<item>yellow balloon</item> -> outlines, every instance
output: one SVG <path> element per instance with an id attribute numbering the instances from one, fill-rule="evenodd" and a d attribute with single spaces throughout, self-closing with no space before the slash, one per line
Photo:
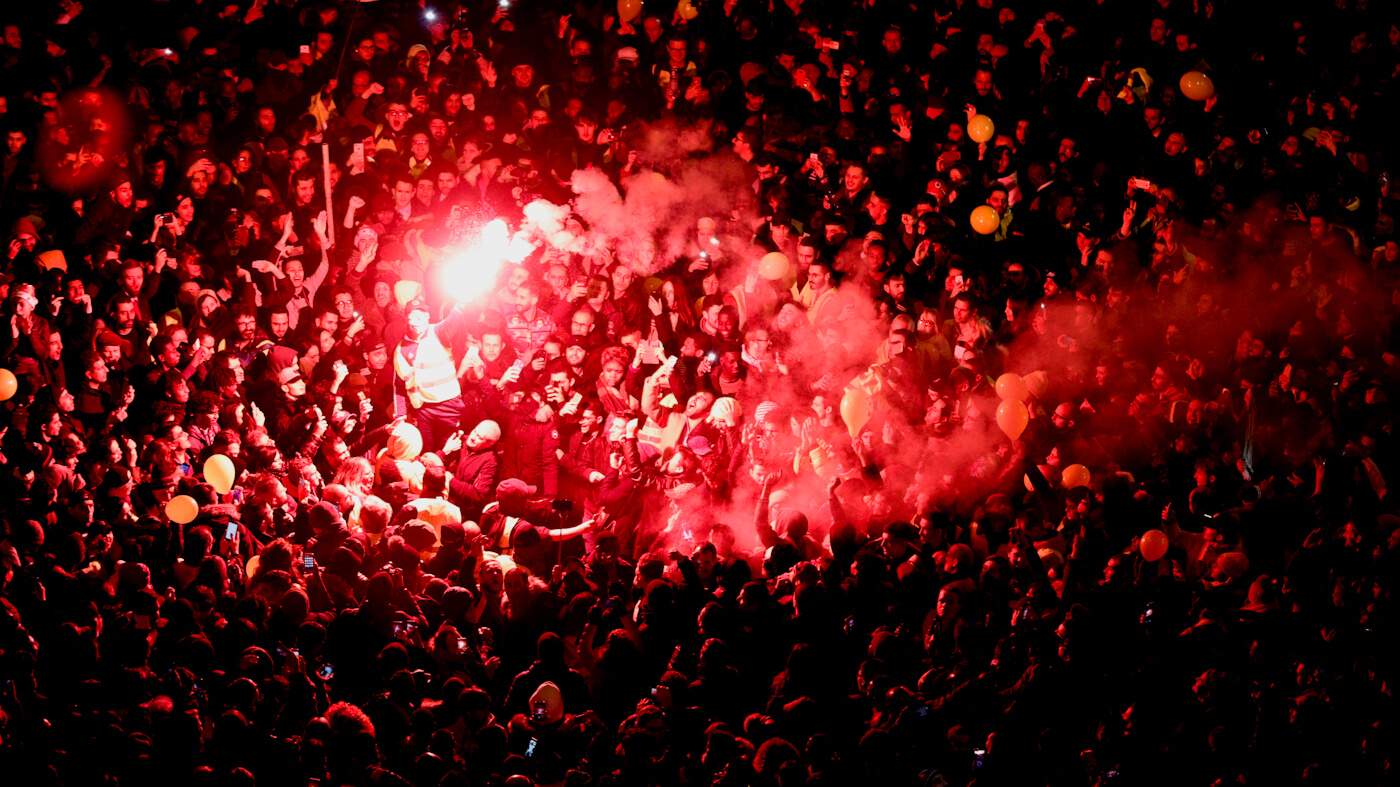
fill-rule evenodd
<path id="1" fill-rule="evenodd" d="M 642 9 L 642 0 L 618 0 L 617 5 L 617 9 L 621 22 L 630 22 L 637 18 L 640 14 Z"/>
<path id="2" fill-rule="evenodd" d="M 664 283 L 662 279 L 654 276 L 652 277 L 648 277 L 644 282 L 644 288 L 647 293 L 653 293 L 660 289 Z"/>
<path id="3" fill-rule="evenodd" d="M 995 126 L 991 118 L 982 114 L 978 114 L 969 119 L 966 129 L 968 137 L 975 142 L 982 143 L 988 142 L 995 136 Z"/>
<path id="4" fill-rule="evenodd" d="M 1067 489 L 1072 489 L 1083 486 L 1087 486 L 1090 483 L 1091 477 L 1090 471 L 1082 464 L 1074 464 L 1065 468 L 1063 472 L 1062 481 L 1063 486 Z"/>
<path id="5" fill-rule="evenodd" d="M 1019 374 L 1008 372 L 1001 375 L 995 383 L 995 390 L 1002 400 L 1023 402 L 1030 397 L 1030 390 L 1025 380 Z"/>
<path id="6" fill-rule="evenodd" d="M 979 235 L 992 235 L 1000 228 L 1000 217 L 994 208 L 983 204 L 972 211 L 970 219 L 972 227 Z"/>
<path id="7" fill-rule="evenodd" d="M 788 258 L 783 253 L 774 251 L 767 254 L 762 258 L 759 264 L 759 275 L 765 279 L 771 281 L 781 280 L 788 274 L 790 265 Z"/>
<path id="8" fill-rule="evenodd" d="M 846 424 L 851 437 L 855 438 L 871 417 L 873 409 L 870 394 L 863 389 L 857 387 L 849 389 L 845 392 L 840 405 L 840 412 L 843 420 Z"/>
<path id="9" fill-rule="evenodd" d="M 1161 559 L 1169 549 L 1170 543 L 1164 532 L 1158 529 L 1152 529 L 1143 534 L 1139 541 L 1139 551 L 1144 560 L 1153 561 Z"/>
<path id="10" fill-rule="evenodd" d="M 681 18 L 688 21 L 693 20 L 698 16 L 699 12 L 688 0 L 682 0 L 678 5 L 678 11 Z"/>
<path id="11" fill-rule="evenodd" d="M 996 412 L 996 421 L 998 426 L 1009 439 L 1013 441 L 1019 439 L 1029 423 L 1029 412 L 1025 404 L 1019 401 L 1005 400 L 999 405 Z"/>
<path id="12" fill-rule="evenodd" d="M 193 521 L 197 517 L 199 508 L 195 500 L 187 495 L 181 495 L 173 498 L 166 504 L 165 511 L 166 515 L 172 522 L 183 525 Z"/>
<path id="13" fill-rule="evenodd" d="M 1191 100 L 1200 101 L 1206 101 L 1215 95 L 1215 87 L 1210 77 L 1199 71 L 1189 71 L 1182 75 L 1179 84 L 1182 94 Z"/>
<path id="14" fill-rule="evenodd" d="M 11 399 L 15 394 L 17 390 L 17 379 L 11 370 L 5 369 L 0 369 L 0 401 L 5 401 Z"/>
<path id="15" fill-rule="evenodd" d="M 226 455 L 213 455 L 205 463 L 203 469 L 205 480 L 212 485 L 219 494 L 228 494 L 233 487 L 236 476 L 236 472 L 233 462 Z"/>

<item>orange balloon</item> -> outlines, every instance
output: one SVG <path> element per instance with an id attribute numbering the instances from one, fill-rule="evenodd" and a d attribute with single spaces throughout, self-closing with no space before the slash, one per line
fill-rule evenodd
<path id="1" fill-rule="evenodd" d="M 788 258 L 783 253 L 774 251 L 767 254 L 759 261 L 759 275 L 763 278 L 770 281 L 777 281 L 782 279 L 788 274 L 790 265 Z"/>
<path id="2" fill-rule="evenodd" d="M 1183 95 L 1192 100 L 1199 101 L 1206 101 L 1215 95 L 1215 87 L 1212 80 L 1205 73 L 1198 71 L 1189 71 L 1182 75 L 1179 83 L 1180 89 Z"/>
<path id="3" fill-rule="evenodd" d="M 698 16 L 699 12 L 688 0 L 682 0 L 678 5 L 678 11 L 681 18 L 688 21 L 693 20 Z"/>
<path id="4" fill-rule="evenodd" d="M 1139 541 L 1139 551 L 1144 560 L 1153 561 L 1161 559 L 1166 553 L 1170 545 L 1169 540 L 1163 531 L 1153 528 L 1142 535 Z"/>
<path id="5" fill-rule="evenodd" d="M 630 22 L 637 18 L 641 12 L 643 3 L 642 0 L 618 0 L 617 5 L 617 9 L 621 22 Z"/>
<path id="6" fill-rule="evenodd" d="M 998 426 L 1010 440 L 1017 440 L 1027 427 L 1029 420 L 1029 412 L 1025 404 L 1019 401 L 1007 400 L 1001 402 L 996 411 L 996 421 Z"/>
<path id="7" fill-rule="evenodd" d="M 236 469 L 230 458 L 224 455 L 220 454 L 211 456 L 205 463 L 203 470 L 206 481 L 212 485 L 219 494 L 228 494 L 233 487 L 236 477 Z"/>
<path id="8" fill-rule="evenodd" d="M 972 117 L 968 122 L 966 128 L 967 136 L 975 142 L 980 143 L 988 142 L 995 136 L 995 126 L 991 118 L 981 113 Z"/>
<path id="9" fill-rule="evenodd" d="M 199 508 L 197 502 L 191 497 L 187 495 L 180 495 L 173 498 L 166 504 L 165 513 L 172 522 L 183 525 L 193 521 L 198 515 Z"/>
<path id="10" fill-rule="evenodd" d="M 1067 489 L 1072 489 L 1077 487 L 1086 486 L 1090 483 L 1091 477 L 1090 471 L 1083 464 L 1074 464 L 1065 468 L 1063 472 L 1062 481 L 1063 486 Z"/>
<path id="11" fill-rule="evenodd" d="M 1002 400 L 1023 402 L 1030 397 L 1031 392 L 1026 382 L 1019 374 L 1008 372 L 1001 375 L 995 383 L 995 389 L 998 395 Z"/>
<path id="12" fill-rule="evenodd" d="M 846 424 L 851 437 L 855 438 L 871 417 L 873 410 L 870 394 L 860 387 L 847 389 L 842 399 L 840 406 L 840 412 L 843 420 Z"/>
<path id="13" fill-rule="evenodd" d="M 970 219 L 972 227 L 980 235 L 990 235 L 996 232 L 1000 226 L 1000 217 L 994 208 L 983 204 L 972 211 Z"/>
<path id="14" fill-rule="evenodd" d="M 11 399 L 15 394 L 17 390 L 17 379 L 11 370 L 5 369 L 0 369 L 0 401 L 5 401 Z"/>

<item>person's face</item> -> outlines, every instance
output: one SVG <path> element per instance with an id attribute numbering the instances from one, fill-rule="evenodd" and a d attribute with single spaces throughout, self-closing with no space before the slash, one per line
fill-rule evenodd
<path id="1" fill-rule="evenodd" d="M 8 152 L 12 155 L 17 155 L 21 151 L 27 140 L 26 135 L 20 131 L 10 131 L 7 135 L 6 143 Z"/>
<path id="2" fill-rule="evenodd" d="M 90 367 L 87 373 L 88 378 L 99 385 L 107 383 L 109 372 L 106 360 L 99 359 Z"/>
<path id="3" fill-rule="evenodd" d="M 991 73 L 987 71 L 979 70 L 975 74 L 973 82 L 976 93 L 981 96 L 987 96 L 992 92 L 993 86 L 993 78 Z"/>
<path id="4" fill-rule="evenodd" d="M 395 208 L 400 209 L 408 207 L 411 203 L 415 190 L 414 184 L 408 181 L 400 180 L 395 185 L 393 193 Z"/>
<path id="5" fill-rule="evenodd" d="M 130 303 L 122 303 L 117 306 L 116 314 L 116 318 L 119 329 L 123 332 L 130 330 L 134 325 L 137 314 L 137 310 L 135 305 Z"/>
<path id="6" fill-rule="evenodd" d="M 296 199 L 298 204 L 304 206 L 310 204 L 315 195 L 316 186 L 315 181 L 311 179 L 301 180 L 296 183 Z"/>
<path id="7" fill-rule="evenodd" d="M 889 347 L 889 354 L 891 358 L 897 357 L 905 353 L 906 347 L 906 343 L 905 339 L 902 335 L 896 334 L 889 337 L 888 343 Z"/>
<path id="8" fill-rule="evenodd" d="M 843 183 L 847 191 L 852 194 L 859 192 L 864 187 L 868 180 L 865 172 L 862 167 L 854 166 L 849 166 L 846 171 L 843 178 Z"/>
<path id="9" fill-rule="evenodd" d="M 1168 29 L 1166 22 L 1162 19 L 1158 18 L 1154 18 L 1150 23 L 1149 32 L 1150 39 L 1153 43 L 1160 44 L 1166 40 Z"/>
<path id="10" fill-rule="evenodd" d="M 289 283 L 295 288 L 300 288 L 304 282 L 304 268 L 303 263 L 299 260 L 293 259 L 284 264 L 284 272 Z"/>
<path id="11" fill-rule="evenodd" d="M 584 337 L 590 334 L 592 330 L 594 322 L 594 316 L 590 313 L 581 311 L 576 313 L 571 317 L 570 329 L 571 335 L 578 337 Z"/>
<path id="12" fill-rule="evenodd" d="M 955 322 L 960 325 L 964 325 L 970 322 L 973 318 L 975 314 L 970 303 L 961 299 L 959 299 L 954 302 L 953 313 Z"/>
<path id="13" fill-rule="evenodd" d="M 767 331 L 761 330 L 756 330 L 750 334 L 746 347 L 746 349 L 751 356 L 760 360 L 768 357 L 770 342 L 770 338 Z"/>
<path id="14" fill-rule="evenodd" d="M 258 111 L 257 121 L 262 131 L 269 134 L 275 130 L 276 122 L 275 112 L 269 108 L 263 108 Z"/>
<path id="15" fill-rule="evenodd" d="M 585 434 L 590 434 L 601 424 L 602 418 L 598 411 L 589 408 L 582 411 L 579 417 L 579 423 L 580 431 Z"/>
<path id="16" fill-rule="evenodd" d="M 468 435 L 464 443 L 469 450 L 476 451 L 484 450 L 494 445 L 497 438 L 496 433 L 487 422 L 481 422 Z"/>
<path id="17" fill-rule="evenodd" d="M 498 334 L 488 334 L 482 337 L 481 350 L 481 356 L 485 361 L 493 362 L 500 358 L 504 348 L 504 338 Z"/>
<path id="18" fill-rule="evenodd" d="M 415 337 L 420 337 L 425 334 L 430 324 L 429 313 L 423 309 L 415 309 L 409 313 L 406 317 L 407 324 L 411 334 Z"/>
<path id="19" fill-rule="evenodd" d="M 59 361 L 62 356 L 63 344 L 61 334 L 57 332 L 52 332 L 49 337 L 48 346 L 50 360 Z"/>
<path id="20" fill-rule="evenodd" d="M 565 349 L 564 356 L 566 360 L 571 366 L 578 367 L 582 365 L 586 359 L 587 355 L 587 351 L 580 345 L 571 345 Z"/>
<path id="21" fill-rule="evenodd" d="M 703 417 L 708 413 L 714 401 L 714 396 L 710 393 L 703 390 L 692 395 L 687 403 L 685 414 L 687 418 L 694 419 Z"/>
<path id="22" fill-rule="evenodd" d="M 735 317 L 730 313 L 722 311 L 715 320 L 719 335 L 723 336 L 731 336 L 737 328 Z"/>
<path id="23" fill-rule="evenodd" d="M 1004 215 L 1009 206 L 1009 200 L 1006 192 L 998 190 L 991 192 L 987 200 L 987 204 L 992 207 L 1000 215 Z"/>
<path id="24" fill-rule="evenodd" d="M 288 314 L 279 312 L 271 315 L 269 324 L 273 339 L 282 340 L 287 334 L 289 324 L 289 318 Z"/>
<path id="25" fill-rule="evenodd" d="M 113 196 L 117 204 L 124 208 L 130 208 L 134 201 L 134 192 L 130 182 L 124 182 L 117 187 L 113 192 Z"/>
<path id="26" fill-rule="evenodd" d="M 1166 155 L 1173 158 L 1184 152 L 1186 148 L 1185 136 L 1177 131 L 1169 135 L 1164 147 Z"/>
<path id="27" fill-rule="evenodd" d="M 102 357 L 109 367 L 120 363 L 121 357 L 121 347 L 119 346 L 104 346 L 101 350 Z"/>
<path id="28" fill-rule="evenodd" d="M 813 292 L 819 294 L 826 291 L 830 285 L 830 273 L 824 266 L 814 265 L 808 269 L 808 282 L 809 286 Z"/>
<path id="29" fill-rule="evenodd" d="M 613 271 L 612 276 L 613 292 L 620 294 L 626 291 L 631 285 L 634 279 L 634 275 L 631 269 L 625 266 L 619 265 Z"/>
<path id="30" fill-rule="evenodd" d="M 687 42 L 674 40 L 667 42 L 666 46 L 668 54 L 674 63 L 680 63 L 684 62 L 687 56 Z"/>
<path id="31" fill-rule="evenodd" d="M 243 314 L 238 316 L 235 320 L 235 325 L 240 337 L 241 341 L 250 341 L 256 336 L 256 318 L 252 315 Z"/>
<path id="32" fill-rule="evenodd" d="M 177 365 L 181 356 L 179 346 L 171 341 L 162 352 L 160 358 L 163 363 L 168 367 L 173 367 Z"/>
<path id="33" fill-rule="evenodd" d="M 610 388 L 617 388 L 621 382 L 625 374 L 625 370 L 622 364 L 617 362 L 610 362 L 604 365 L 600 373 L 599 380 L 606 386 Z"/>

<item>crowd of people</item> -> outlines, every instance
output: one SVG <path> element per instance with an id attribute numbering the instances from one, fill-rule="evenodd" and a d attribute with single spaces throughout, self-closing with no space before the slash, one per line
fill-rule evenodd
<path id="1" fill-rule="evenodd" d="M 1394 599 L 1400 520 L 1387 489 L 1400 475 L 1390 395 L 1400 395 L 1400 208 L 1389 122 L 1400 92 L 1400 13 L 1368 0 L 1278 6 L 1240 0 L 760 0 L 604 1 L 44 0 L 0 9 L 0 125 L 3 129 L 0 368 L 0 581 L 0 767 L 13 785 L 878 785 L 1394 784 Z"/>

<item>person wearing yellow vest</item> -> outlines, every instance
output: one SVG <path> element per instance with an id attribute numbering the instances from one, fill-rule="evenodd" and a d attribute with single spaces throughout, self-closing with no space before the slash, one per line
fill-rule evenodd
<path id="1" fill-rule="evenodd" d="M 465 411 L 456 371 L 456 364 L 450 349 L 457 334 L 466 328 L 466 312 L 460 303 L 442 322 L 431 323 L 427 302 L 416 297 L 405 306 L 406 323 L 405 334 L 394 354 L 395 381 L 394 414 L 409 418 L 422 434 L 424 452 L 434 452 L 440 449 L 452 433 L 457 430 Z"/>

